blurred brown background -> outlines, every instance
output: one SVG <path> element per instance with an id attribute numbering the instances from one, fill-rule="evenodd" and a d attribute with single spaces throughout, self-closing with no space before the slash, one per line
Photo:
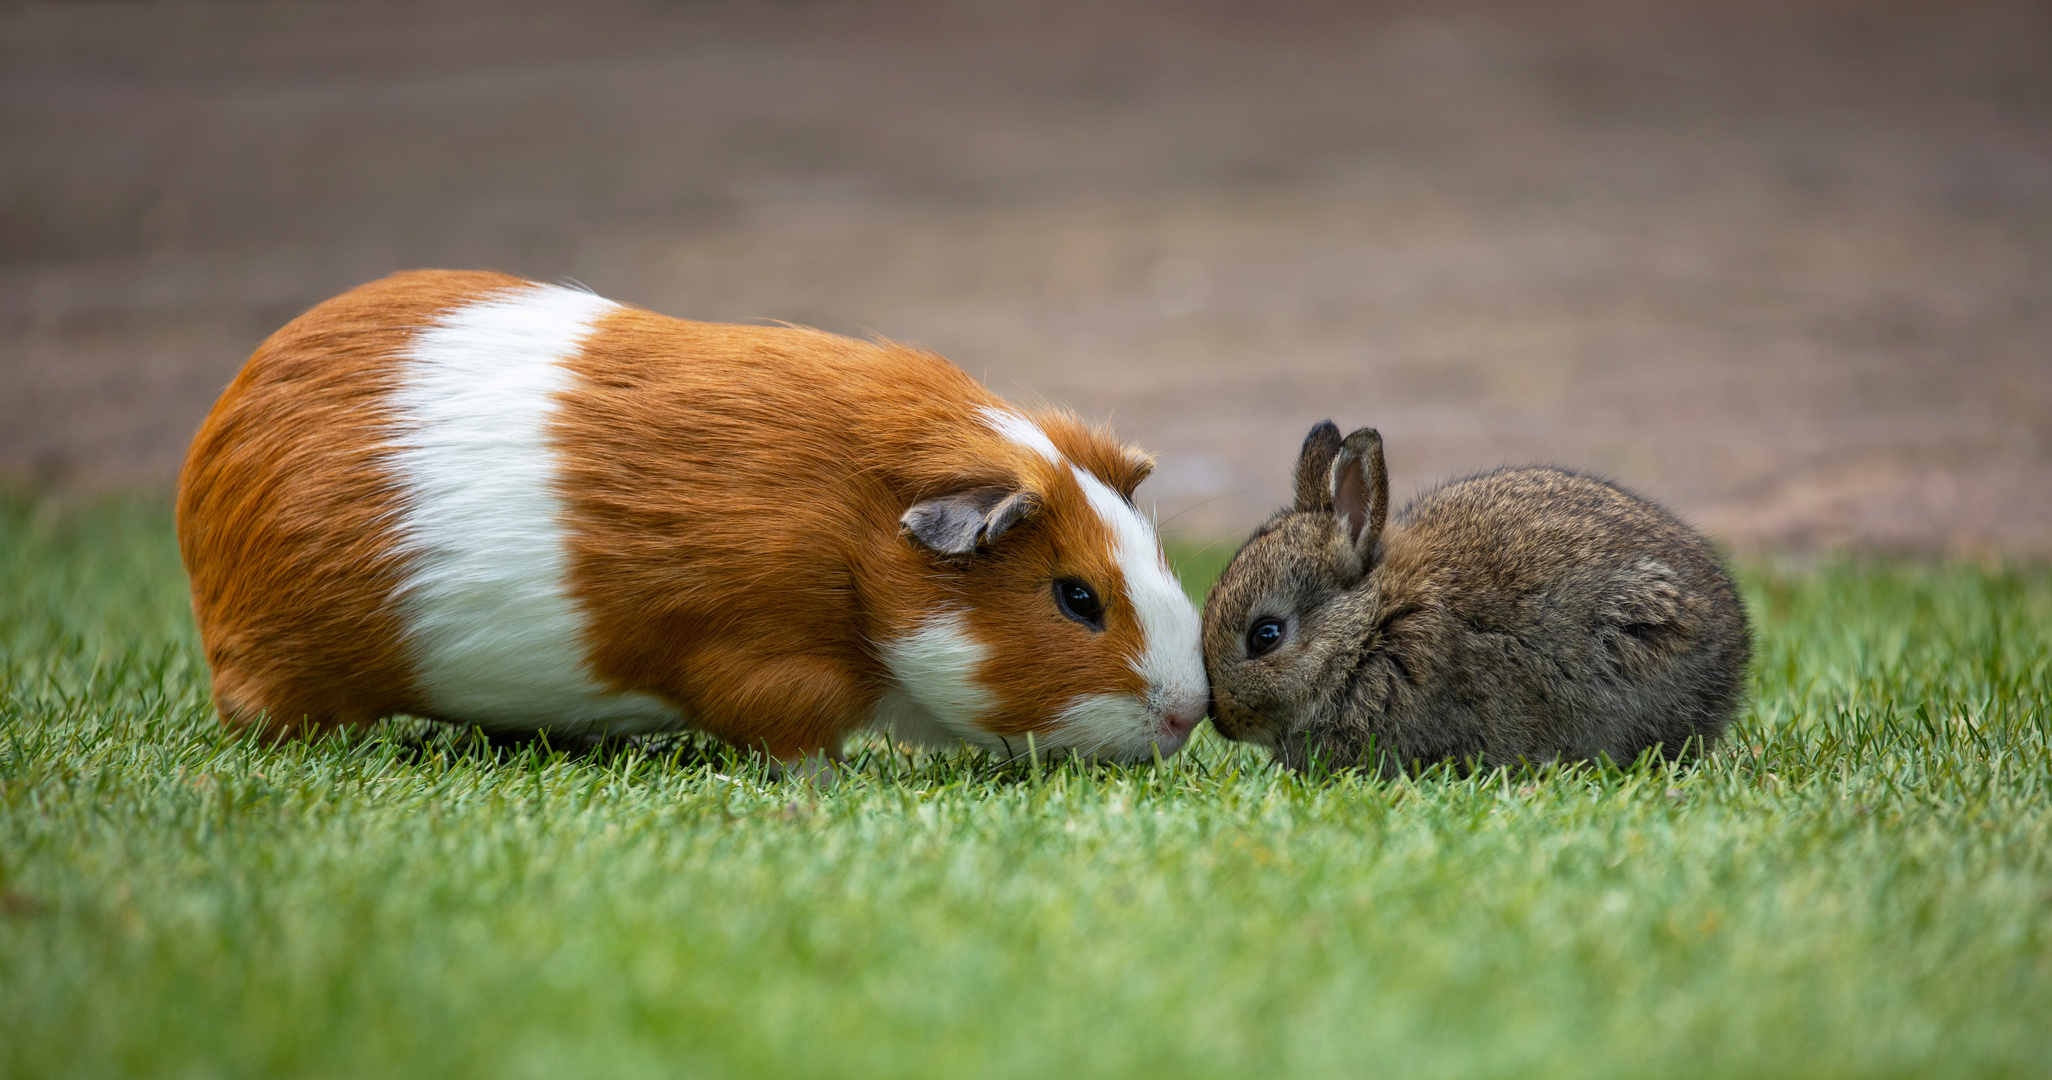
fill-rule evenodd
<path id="1" fill-rule="evenodd" d="M 1399 490 L 1497 462 L 1542 459 L 1590 466 L 1663 498 L 1739 546 L 2052 551 L 2052 5 L 2039 2 L 1863 3 L 1185 4 L 818 3 L 0 4 L 0 470 L 44 484 L 169 486 L 190 431 L 252 346 L 325 295 L 405 266 L 485 267 L 582 282 L 613 298 L 704 319 L 778 318 L 923 342 L 1015 398 L 1064 400 L 1162 455 L 1149 491 L 1185 536 L 1236 534 L 1280 500 L 1295 444 L 1317 418 L 1382 427 Z"/>

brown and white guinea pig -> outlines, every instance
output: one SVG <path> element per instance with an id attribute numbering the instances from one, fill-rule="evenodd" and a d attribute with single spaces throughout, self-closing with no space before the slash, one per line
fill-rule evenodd
<path id="1" fill-rule="evenodd" d="M 181 476 L 177 530 L 222 718 L 283 735 L 411 714 L 495 731 L 630 734 L 695 728 L 786 761 L 838 755 L 844 735 L 873 727 L 910 741 L 1024 754 L 1030 732 L 1041 748 L 1123 760 L 1176 752 L 1208 703 L 1197 618 L 1132 497 L 1152 459 L 1063 412 L 1020 412 L 935 354 L 803 329 L 684 322 L 567 288 L 490 273 L 419 271 L 376 281 L 314 307 L 263 342 L 199 429 Z"/>

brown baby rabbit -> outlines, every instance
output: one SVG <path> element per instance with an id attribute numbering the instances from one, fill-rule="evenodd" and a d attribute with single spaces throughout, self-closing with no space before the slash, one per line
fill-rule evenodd
<path id="1" fill-rule="evenodd" d="M 1450 483 L 1417 498 L 1385 527 L 1389 488 L 1380 435 L 1362 428 L 1344 439 L 1329 420 L 1310 431 L 1297 464 L 1294 507 L 1275 514 L 1243 545 L 1211 591 L 1204 609 L 1204 654 L 1212 688 L 1212 723 L 1227 737 L 1267 745 L 1284 765 L 1371 769 L 1386 775 L 1450 760 L 1472 769 L 1600 756 L 1628 764 L 1650 747 L 1671 758 L 1697 753 L 1716 741 L 1742 702 L 1751 638 L 1740 598 L 1720 559 L 1704 539 L 1661 507 L 1604 481 L 1549 467 L 1506 468 Z"/>

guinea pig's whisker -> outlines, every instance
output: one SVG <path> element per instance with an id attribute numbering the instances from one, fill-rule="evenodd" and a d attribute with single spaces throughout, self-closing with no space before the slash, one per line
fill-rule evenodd
<path id="1" fill-rule="evenodd" d="M 1178 518 L 1194 510 L 1245 493 L 1243 492 L 1228 492 L 1187 506 L 1168 518 L 1155 521 L 1157 530 L 1164 529 Z"/>

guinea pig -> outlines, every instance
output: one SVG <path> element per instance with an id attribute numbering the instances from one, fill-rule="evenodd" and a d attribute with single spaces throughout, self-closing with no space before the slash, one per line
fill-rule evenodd
<path id="1" fill-rule="evenodd" d="M 1706 540 L 1656 504 L 1605 481 L 1551 467 L 1504 468 L 1447 484 L 1420 496 L 1387 522 L 1388 482 L 1379 433 L 1361 428 L 1344 439 L 1328 420 L 1309 432 L 1296 467 L 1294 505 L 1271 516 L 1239 550 L 1208 595 L 1203 616 L 1213 725 L 1229 738 L 1263 744 L 1286 766 L 1301 769 L 1311 762 L 1390 775 L 1452 760 L 1467 769 L 1600 757 L 1629 764 L 1650 748 L 1672 758 L 1699 753 L 1717 740 L 1743 701 L 1751 638 L 1743 604 L 1719 557 Z"/>
<path id="2" fill-rule="evenodd" d="M 697 729 L 787 762 L 838 757 L 844 736 L 870 727 L 907 741 L 1025 754 L 1030 734 L 1041 749 L 1130 761 L 1177 751 L 1207 706 L 1197 617 L 1132 496 L 1153 460 L 1062 411 L 1020 412 L 937 354 L 806 329 L 688 322 L 612 302 L 586 291 L 489 273 L 422 271 L 394 275 L 319 304 L 260 345 L 197 432 L 180 478 L 177 530 L 218 711 L 226 722 L 283 736 L 408 714 L 497 732 L 626 735 Z"/>

